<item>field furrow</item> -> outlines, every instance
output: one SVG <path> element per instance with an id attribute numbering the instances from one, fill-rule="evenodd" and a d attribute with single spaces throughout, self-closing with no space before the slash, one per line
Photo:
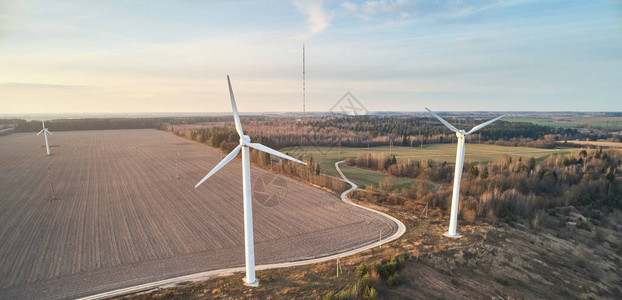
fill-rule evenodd
<path id="1" fill-rule="evenodd" d="M 196 190 L 193 185 L 223 158 L 223 154 L 209 147 L 156 130 L 116 130 L 109 131 L 56 132 L 50 139 L 52 156 L 46 156 L 42 138 L 31 134 L 16 134 L 0 137 L 0 268 L 0 298 L 71 298 L 191 273 L 243 265 L 244 260 L 241 161 L 236 159 Z M 284 196 L 279 203 L 266 205 L 254 200 L 253 207 L 257 264 L 263 264 L 322 256 L 355 248 L 378 240 L 380 234 L 387 236 L 395 231 L 393 223 L 372 213 L 345 205 L 337 196 L 290 178 L 280 177 L 278 189 Z M 252 183 L 267 182 L 266 192 L 275 193 L 274 175 L 260 168 L 252 167 Z M 51 194 L 47 172 L 49 167 L 57 200 L 50 201 Z"/>

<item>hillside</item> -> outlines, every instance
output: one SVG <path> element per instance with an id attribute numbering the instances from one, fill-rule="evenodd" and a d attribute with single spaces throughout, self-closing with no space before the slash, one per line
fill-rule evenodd
<path id="1" fill-rule="evenodd" d="M 575 227 L 581 215 L 572 207 L 564 207 L 542 216 L 539 224 L 488 224 L 484 223 L 460 224 L 459 231 L 465 236 L 460 239 L 449 239 L 441 236 L 447 225 L 447 218 L 440 217 L 440 211 L 431 211 L 428 218 L 405 213 L 367 203 L 366 205 L 397 215 L 407 226 L 407 233 L 404 238 L 385 246 L 381 249 L 376 248 L 341 260 L 343 272 L 337 279 L 335 261 L 293 268 L 259 271 L 258 276 L 263 282 L 258 288 L 246 288 L 241 283 L 242 274 L 150 292 L 146 294 L 120 297 L 126 299 L 191 299 L 208 297 L 214 299 L 249 299 L 253 298 L 268 299 L 294 298 L 299 299 L 331 299 L 328 294 L 346 296 L 357 289 L 357 285 L 365 281 L 357 276 L 357 267 L 364 263 L 370 266 L 379 261 L 388 261 L 395 257 L 410 257 L 401 261 L 398 276 L 401 283 L 390 288 L 385 280 L 372 276 L 369 287 L 374 287 L 381 299 L 560 299 L 592 299 L 597 298 L 614 299 L 622 293 L 622 270 L 621 266 L 622 250 L 622 212 L 618 210 L 604 221 L 605 225 L 593 228 L 589 231 Z M 568 217 L 564 227 L 560 227 L 559 215 Z"/>

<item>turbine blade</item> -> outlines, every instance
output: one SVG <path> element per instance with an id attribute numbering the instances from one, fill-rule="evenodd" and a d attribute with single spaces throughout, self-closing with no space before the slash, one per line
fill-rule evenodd
<path id="1" fill-rule="evenodd" d="M 228 163 L 235 158 L 240 151 L 241 147 L 241 145 L 239 145 L 229 154 L 217 165 L 198 183 L 195 185 L 195 189 L 196 188 L 204 182 L 210 177 L 223 167 Z"/>
<path id="2" fill-rule="evenodd" d="M 258 143 L 249 143 L 248 146 L 255 149 L 271 154 L 276 156 L 296 162 L 304 165 L 308 164 L 304 162 L 282 153 L 278 151 Z"/>
<path id="3" fill-rule="evenodd" d="M 42 128 L 45 128 L 44 121 L 43 119 L 42 122 Z"/>
<path id="4" fill-rule="evenodd" d="M 37 135 L 41 134 L 44 130 L 43 128 L 42 130 L 37 133 L 36 135 Z"/>
<path id="5" fill-rule="evenodd" d="M 241 123 L 235 100 L 234 95 L 229 77 L 227 74 L 227 78 L 230 96 L 232 107 L 233 112 L 236 131 L 237 131 L 240 137 L 243 137 L 244 133 L 243 132 Z"/>
<path id="6" fill-rule="evenodd" d="M 45 129 L 45 133 L 46 132 L 51 135 L 53 135 L 49 130 Z"/>
<path id="7" fill-rule="evenodd" d="M 497 117 L 484 123 L 478 125 L 474 127 L 468 132 L 467 131 L 467 135 L 475 132 L 492 123 L 506 116 L 507 115 L 504 115 Z"/>
<path id="8" fill-rule="evenodd" d="M 438 115 L 427 108 L 424 108 L 440 121 L 447 127 L 451 130 L 457 133 L 460 133 L 460 130 L 459 130 L 451 124 L 439 116 Z"/>

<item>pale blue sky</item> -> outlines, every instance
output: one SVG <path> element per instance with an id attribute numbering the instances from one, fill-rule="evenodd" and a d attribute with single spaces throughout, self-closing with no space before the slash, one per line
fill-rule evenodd
<path id="1" fill-rule="evenodd" d="M 305 42 L 307 53 L 307 107 L 309 111 L 326 111 L 349 90 L 371 111 L 420 111 L 426 106 L 436 110 L 471 110 L 622 111 L 622 1 L 362 1 L 29 1 L 0 1 L 0 113 L 149 112 L 221 112 L 230 110 L 225 76 L 230 73 L 240 111 L 300 111 L 302 105 L 301 46 Z"/>

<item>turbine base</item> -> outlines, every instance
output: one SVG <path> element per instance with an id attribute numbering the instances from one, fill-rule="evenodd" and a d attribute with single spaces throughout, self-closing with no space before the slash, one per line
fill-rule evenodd
<path id="1" fill-rule="evenodd" d="M 246 278 L 243 278 L 244 285 L 250 287 L 258 287 L 259 283 L 259 281 L 257 278 L 254 282 L 250 283 L 246 282 Z"/>
<path id="2" fill-rule="evenodd" d="M 460 234 L 456 233 L 452 235 L 452 234 L 448 232 L 444 232 L 446 233 L 443 233 L 443 236 L 451 238 L 461 238 L 462 236 Z"/>

